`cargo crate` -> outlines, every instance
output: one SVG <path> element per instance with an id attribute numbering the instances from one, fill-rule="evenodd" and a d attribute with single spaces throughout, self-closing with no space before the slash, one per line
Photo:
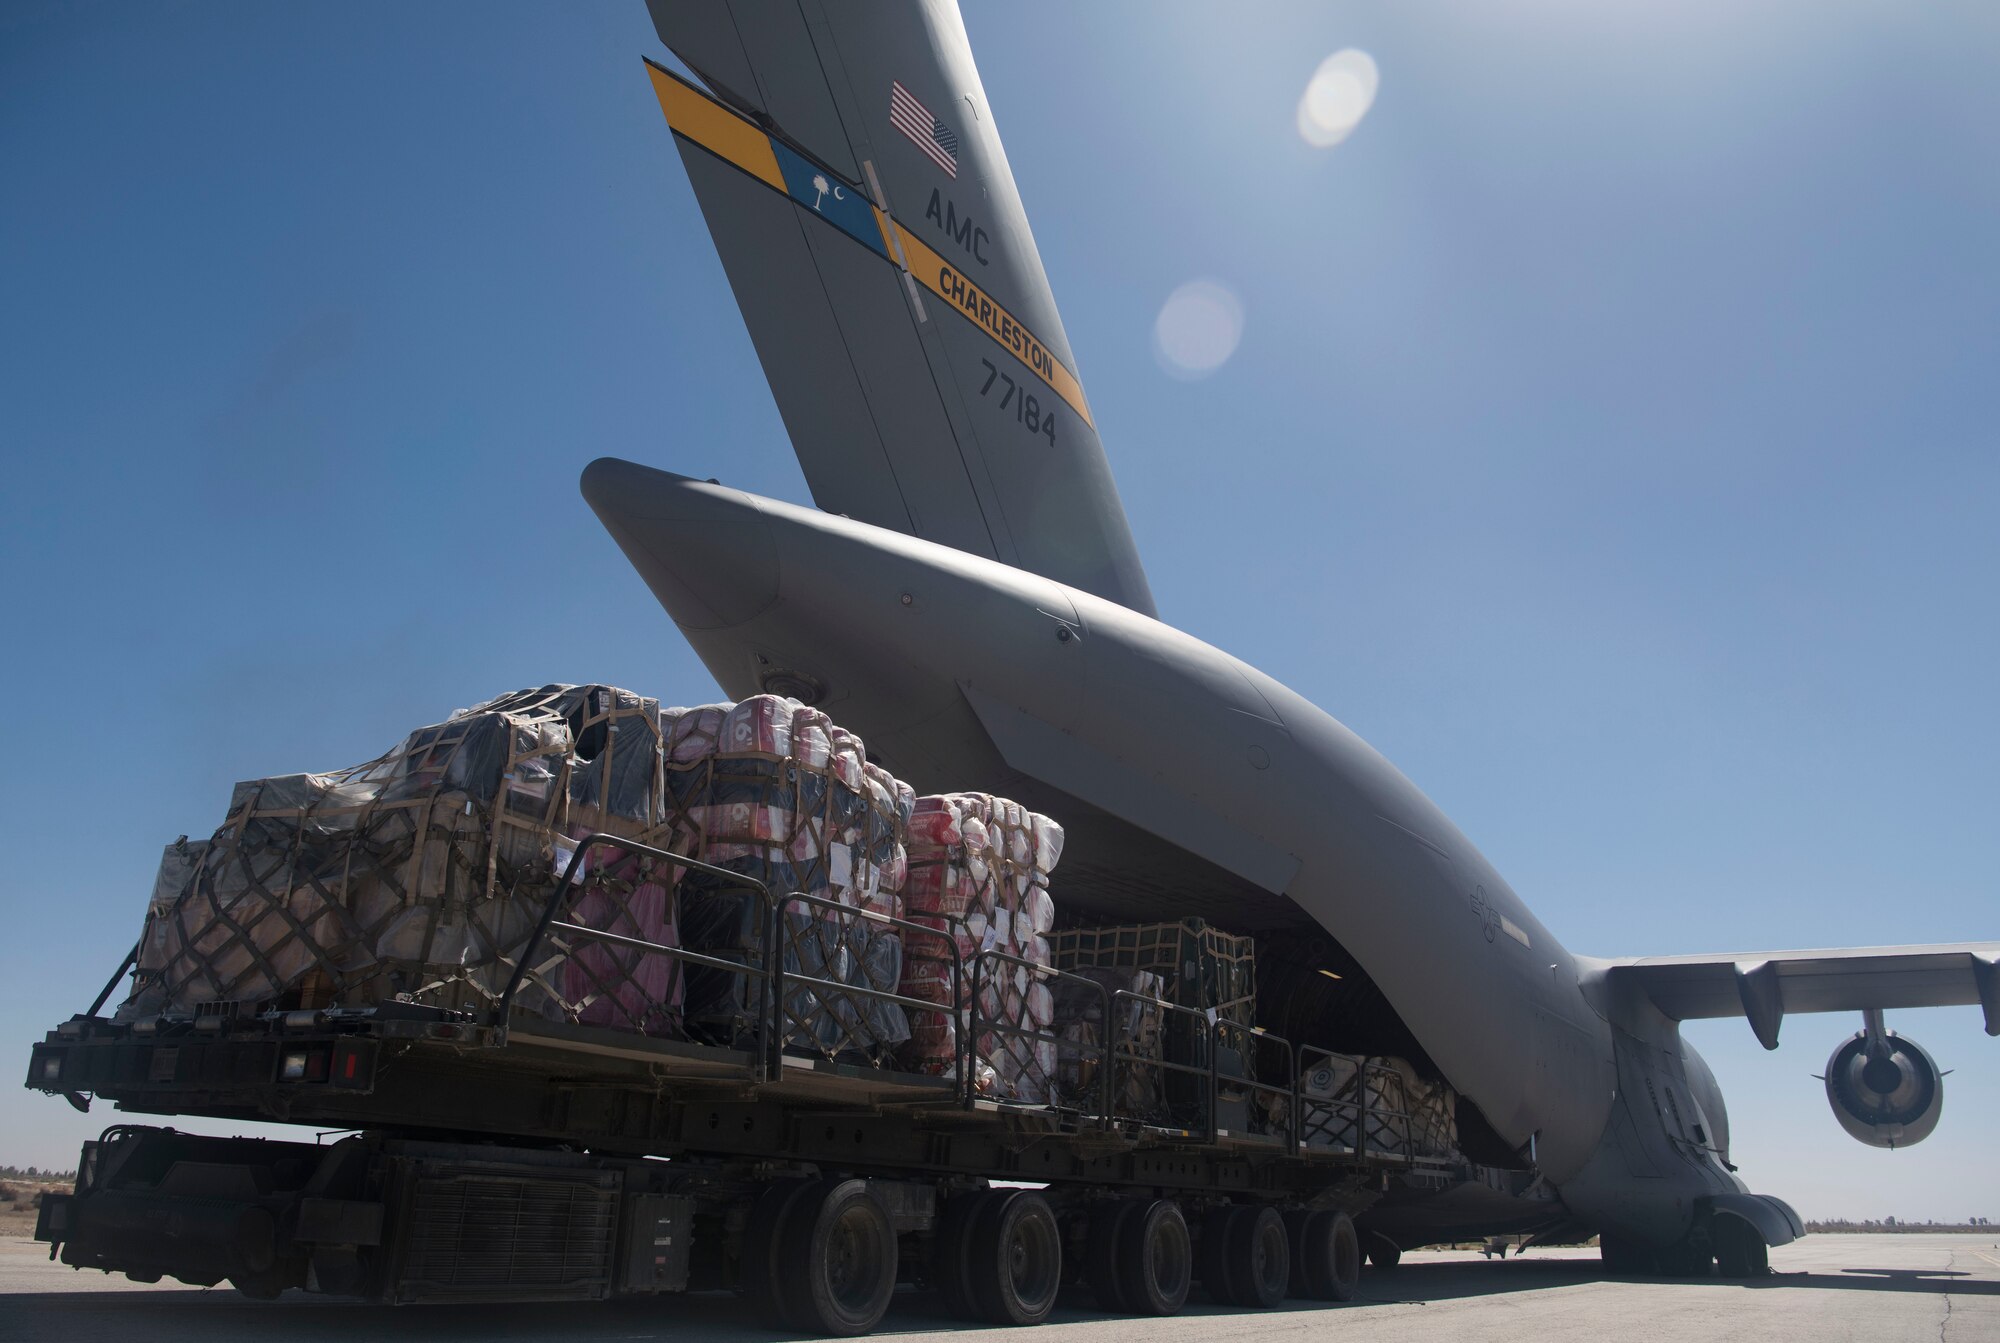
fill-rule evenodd
<path id="1" fill-rule="evenodd" d="M 1058 930 L 1053 935 L 1055 965 L 1060 970 L 1072 971 L 1092 967 L 1113 967 L 1153 972 L 1162 978 L 1164 998 L 1177 1005 L 1205 1011 L 1247 1027 L 1253 1025 L 1256 994 L 1253 938 L 1226 933 L 1197 918 L 1177 922 Z"/>

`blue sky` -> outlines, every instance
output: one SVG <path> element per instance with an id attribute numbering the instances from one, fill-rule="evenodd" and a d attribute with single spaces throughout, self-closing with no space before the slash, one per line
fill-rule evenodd
<path id="1" fill-rule="evenodd" d="M 1988 4 L 1516 2 L 1475 5 L 968 6 L 967 25 L 1163 615 L 1295 686 L 1374 742 L 1444 807 L 1572 950 L 1605 955 L 1998 937 L 2000 440 L 2000 11 Z M 715 689 L 576 494 L 582 464 L 607 452 L 805 502 L 805 488 L 638 59 L 659 49 L 640 3 L 565 6 L 10 5 L 0 16 L 0 404 L 0 561 L 10 654 L 0 665 L 18 768 L 5 776 L 0 1058 L 88 1000 L 134 937 L 160 844 L 216 825 L 234 779 L 356 763 L 454 708 L 525 683 L 600 679 L 691 702 Z M 2000 1048 L 1965 1011 L 1891 1014 L 1955 1072 L 1940 1132 L 1908 1153 L 1868 1151 L 1840 1134 L 1811 1075 L 1855 1022 L 1794 1017 L 1772 1057 L 1736 1022 L 1690 1027 L 1727 1091 L 1745 1175 L 1813 1215 L 2000 1216 Z M 1200 277 L 1232 288 L 1245 312 L 1242 344 L 1212 377 L 1172 379 L 1154 358 L 1151 324 L 1170 291 Z M 1294 105 L 1322 57 L 1349 45 L 1374 55 L 1381 91 L 1358 131 L 1330 151 L 1300 141 Z M 0 1161 L 63 1163 L 104 1117 L 0 1086 Z"/>

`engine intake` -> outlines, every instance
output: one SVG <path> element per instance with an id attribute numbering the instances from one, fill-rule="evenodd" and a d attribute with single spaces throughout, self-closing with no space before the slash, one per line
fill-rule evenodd
<path id="1" fill-rule="evenodd" d="M 1841 1126 L 1853 1137 L 1868 1145 L 1890 1149 L 1909 1146 L 1928 1136 L 1937 1125 L 1942 1109 L 1942 1075 L 1928 1054 L 1913 1041 L 1886 1030 L 1874 1035 L 1865 1029 L 1841 1044 L 1827 1063 L 1824 1079 L 1830 1105 Z"/>

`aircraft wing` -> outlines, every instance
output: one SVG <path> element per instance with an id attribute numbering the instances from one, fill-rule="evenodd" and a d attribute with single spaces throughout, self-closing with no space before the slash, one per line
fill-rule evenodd
<path id="1" fill-rule="evenodd" d="M 649 62 L 649 73 L 816 503 L 823 509 L 1031 570 L 1152 616 L 1156 609 L 956 7 L 944 0 L 882 0 L 833 7 L 818 0 L 648 0 L 660 38 L 702 81 L 701 88 Z"/>
<path id="2" fill-rule="evenodd" d="M 1636 986 L 1666 1015 L 1679 1020 L 1745 1016 L 1767 1050 L 1777 1047 L 1778 1027 L 1786 1013 L 1967 1005 L 1982 1006 L 1987 1034 L 2000 1035 L 2000 942 L 1630 958 L 1608 963 L 1607 979 Z"/>

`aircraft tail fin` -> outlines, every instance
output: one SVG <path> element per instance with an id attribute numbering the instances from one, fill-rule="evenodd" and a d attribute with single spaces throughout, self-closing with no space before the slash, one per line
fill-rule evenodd
<path id="1" fill-rule="evenodd" d="M 1151 615 L 1154 602 L 955 6 L 925 0 L 834 8 L 813 0 L 648 0 L 661 39 L 704 81 L 706 91 L 649 62 L 650 75 L 811 490 L 819 507 L 1031 570 Z"/>

